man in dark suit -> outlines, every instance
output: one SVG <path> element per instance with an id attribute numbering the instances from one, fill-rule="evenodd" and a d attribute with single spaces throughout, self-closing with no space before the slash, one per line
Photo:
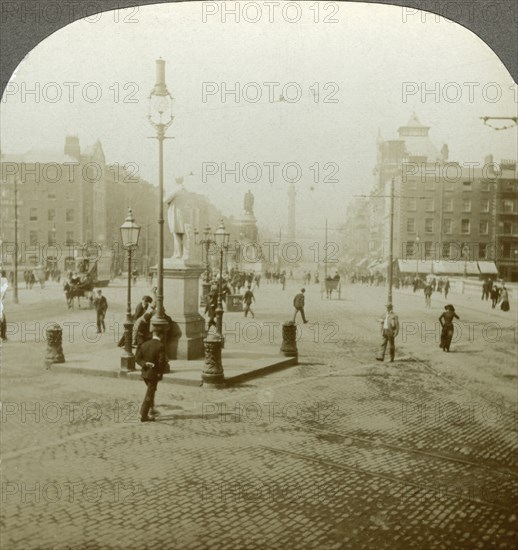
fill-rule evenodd
<path id="1" fill-rule="evenodd" d="M 152 339 L 145 342 L 137 349 L 136 356 L 136 363 L 142 368 L 142 378 L 146 384 L 147 388 L 144 400 L 140 409 L 141 422 L 145 422 L 154 421 L 156 413 L 154 406 L 154 400 L 158 382 L 162 379 L 167 363 L 165 348 L 160 339 L 157 331 L 154 329 Z"/>
<path id="2" fill-rule="evenodd" d="M 106 298 L 102 295 L 102 291 L 99 289 L 97 292 L 97 297 L 93 301 L 94 306 L 96 310 L 97 318 L 97 333 L 106 332 L 105 322 L 105 318 L 106 312 L 108 308 L 108 304 Z"/>
<path id="3" fill-rule="evenodd" d="M 305 298 L 304 294 L 305 292 L 305 288 L 302 288 L 300 292 L 294 297 L 293 304 L 295 311 L 293 318 L 294 323 L 298 312 L 300 312 L 304 325 L 308 322 L 305 317 L 304 307 L 305 305 Z"/>

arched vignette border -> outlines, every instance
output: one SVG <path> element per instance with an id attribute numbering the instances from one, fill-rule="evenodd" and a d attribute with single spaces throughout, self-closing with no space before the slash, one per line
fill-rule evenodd
<path id="1" fill-rule="evenodd" d="M 512 76 L 515 82 L 518 82 L 518 2 L 514 0 L 398 0 L 363 0 L 364 3 L 386 4 L 423 10 L 449 18 L 467 28 L 479 36 L 498 56 Z M 70 4 L 84 4 L 84 0 L 10 0 L 0 0 L 0 93 L 2 93 L 16 68 L 25 56 L 41 41 L 56 31 L 81 17 L 70 18 Z M 36 4 L 43 10 L 47 5 L 62 5 L 61 15 L 56 22 L 35 20 L 31 17 L 26 21 L 9 16 L 8 5 L 28 6 Z M 94 4 L 102 5 L 104 11 L 161 3 L 176 3 L 183 0 L 168 0 L 164 2 L 157 2 L 153 0 L 97 0 Z M 489 12 L 489 5 L 497 7 L 497 17 L 490 20 L 485 17 Z M 340 0 L 346 3 L 357 0 Z"/>

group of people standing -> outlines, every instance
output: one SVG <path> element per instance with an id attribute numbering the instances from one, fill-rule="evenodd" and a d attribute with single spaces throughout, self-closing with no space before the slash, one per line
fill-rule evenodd
<path id="1" fill-rule="evenodd" d="M 495 309 L 499 302 L 501 311 L 508 311 L 510 310 L 508 290 L 504 284 L 499 285 L 493 281 L 493 280 L 489 278 L 482 284 L 482 293 L 481 300 L 487 300 L 491 299 L 492 309 Z"/>

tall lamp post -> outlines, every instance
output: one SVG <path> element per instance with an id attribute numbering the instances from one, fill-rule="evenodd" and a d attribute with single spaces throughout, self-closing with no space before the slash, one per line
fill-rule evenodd
<path id="1" fill-rule="evenodd" d="M 149 108 L 148 119 L 151 125 L 155 128 L 157 133 L 153 138 L 158 140 L 159 146 L 159 212 L 158 221 L 159 231 L 158 254 L 157 277 L 157 313 L 152 323 L 155 330 L 159 333 L 162 339 L 165 329 L 168 324 L 164 314 L 164 306 L 163 302 L 164 294 L 163 284 L 164 244 L 164 226 L 163 199 L 163 143 L 166 138 L 165 132 L 173 122 L 174 118 L 172 114 L 173 98 L 167 89 L 165 81 L 165 61 L 160 58 L 156 62 L 156 82 L 149 96 Z"/>
<path id="2" fill-rule="evenodd" d="M 199 233 L 197 229 L 194 230 L 195 244 L 201 245 L 205 251 L 205 270 L 204 279 L 202 282 L 202 295 L 200 301 L 200 305 L 202 306 L 206 305 L 207 296 L 208 296 L 211 284 L 212 273 L 209 256 L 210 245 L 215 243 L 211 236 L 211 229 L 208 222 L 203 232 L 203 239 L 198 241 L 198 237 Z"/>
<path id="3" fill-rule="evenodd" d="M 13 301 L 16 305 L 19 303 L 18 288 L 18 199 L 17 176 L 15 176 L 14 181 L 14 247 L 13 266 L 14 270 L 13 285 Z"/>
<path id="4" fill-rule="evenodd" d="M 216 328 L 219 335 L 223 338 L 222 329 L 223 308 L 222 305 L 222 286 L 223 264 L 223 259 L 224 251 L 228 249 L 230 234 L 226 231 L 222 218 L 220 224 L 214 235 L 215 242 L 220 252 L 219 280 L 218 283 L 218 299 L 216 311 Z"/>
<path id="5" fill-rule="evenodd" d="M 420 239 L 418 234 L 417 233 L 415 240 L 417 246 L 416 257 L 416 269 L 415 278 L 418 279 L 418 268 L 419 254 L 420 252 L 419 247 Z"/>
<path id="6" fill-rule="evenodd" d="M 222 278 L 223 256 L 224 250 L 228 247 L 228 243 L 230 235 L 226 232 L 222 219 L 220 225 L 214 234 L 214 241 L 220 250 L 220 275 L 218 283 L 218 299 L 216 311 L 216 332 L 210 332 L 204 342 L 205 348 L 205 365 L 202 374 L 202 382 L 204 386 L 210 386 L 218 388 L 224 387 L 225 383 L 223 367 L 221 359 L 221 351 L 223 346 L 222 323 L 223 314 L 222 301 Z"/>
<path id="7" fill-rule="evenodd" d="M 125 334 L 125 343 L 123 355 L 121 357 L 121 370 L 128 371 L 135 371 L 135 358 L 132 351 L 132 345 L 133 325 L 131 305 L 131 258 L 132 252 L 137 246 L 141 227 L 134 222 L 131 208 L 129 208 L 127 216 L 120 229 L 122 244 L 123 248 L 127 249 L 128 253 L 128 276 L 127 299 L 126 321 L 124 324 Z"/>
<path id="8" fill-rule="evenodd" d="M 462 254 L 464 258 L 464 278 L 467 278 L 467 263 L 469 255 L 469 246 L 466 244 L 465 243 L 462 250 Z"/>

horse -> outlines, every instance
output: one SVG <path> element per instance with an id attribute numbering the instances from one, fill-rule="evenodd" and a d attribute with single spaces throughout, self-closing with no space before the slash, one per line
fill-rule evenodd
<path id="1" fill-rule="evenodd" d="M 74 305 L 74 298 L 77 298 L 78 307 L 81 308 L 80 298 L 87 298 L 89 301 L 89 306 L 92 307 L 93 303 L 93 289 L 94 285 L 90 282 L 86 282 L 77 284 L 72 284 L 67 281 L 64 286 L 64 288 L 67 304 L 69 309 L 73 309 Z"/>

